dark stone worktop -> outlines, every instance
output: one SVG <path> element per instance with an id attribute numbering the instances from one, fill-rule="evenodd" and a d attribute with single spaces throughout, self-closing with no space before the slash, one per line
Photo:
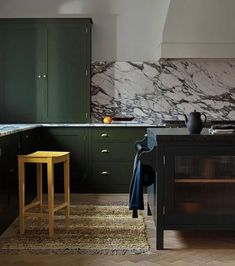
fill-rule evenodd
<path id="1" fill-rule="evenodd" d="M 224 145 L 228 146 L 235 145 L 235 133 L 229 134 L 219 134 L 214 135 L 210 134 L 208 128 L 204 128 L 200 134 L 189 134 L 187 128 L 147 128 L 148 138 L 148 147 L 150 148 L 156 145 L 160 146 L 165 145 L 177 146 L 192 145 L 202 146 L 209 145 L 217 145 L 219 146 Z"/>

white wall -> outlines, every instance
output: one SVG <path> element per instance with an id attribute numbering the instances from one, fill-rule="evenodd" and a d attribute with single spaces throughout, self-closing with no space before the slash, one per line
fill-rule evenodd
<path id="1" fill-rule="evenodd" d="M 108 61 L 112 60 L 119 61 L 146 61 L 159 59 L 160 51 L 160 44 L 162 41 L 162 34 L 166 16 L 170 0 L 69 0 L 0 0 L 0 17 L 50 17 L 71 16 L 75 17 L 82 16 L 92 17 L 93 21 L 93 48 L 92 46 L 93 61 Z"/>
<path id="2" fill-rule="evenodd" d="M 163 36 L 163 40 L 167 42 L 235 42 L 235 32 L 234 28 L 235 24 L 235 0 L 171 0 L 168 13 Z"/>
<path id="3" fill-rule="evenodd" d="M 171 57 L 180 58 L 184 57 L 207 58 L 235 58 L 235 32 L 234 28 L 235 22 L 235 0 L 171 0 L 163 34 L 162 53 L 163 57 Z"/>

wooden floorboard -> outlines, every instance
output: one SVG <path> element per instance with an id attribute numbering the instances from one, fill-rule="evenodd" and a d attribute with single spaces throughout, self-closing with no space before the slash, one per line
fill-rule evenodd
<path id="1" fill-rule="evenodd" d="M 145 213 L 147 227 L 148 237 L 151 248 L 149 254 L 135 255 L 50 255 L 4 255 L 0 255 L 0 265 L 3 266 L 19 265 L 26 266 L 30 265 L 39 266 L 44 266 L 48 265 L 53 266 L 76 266 L 94 266 L 122 266 L 120 265 L 129 266 L 152 266 L 154 265 L 165 266 L 235 266 L 235 232 L 222 232 L 214 231 L 210 232 L 205 231 L 201 232 L 193 231 L 187 231 L 183 232 L 177 231 L 165 231 L 165 249 L 160 251 L 155 251 L 155 242 L 156 242 L 154 225 L 151 217 L 147 217 Z M 106 203 L 109 204 L 121 202 L 125 201 L 128 202 L 128 194 L 80 194 L 78 195 L 72 195 L 71 203 L 76 204 L 80 202 L 87 203 L 102 204 Z M 60 194 L 57 198 L 60 199 Z"/>

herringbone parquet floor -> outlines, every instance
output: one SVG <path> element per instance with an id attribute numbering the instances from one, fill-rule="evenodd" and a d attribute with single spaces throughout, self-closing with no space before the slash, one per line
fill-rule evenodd
<path id="1" fill-rule="evenodd" d="M 155 231 L 153 222 L 151 217 L 146 217 L 146 221 L 148 230 L 148 236 L 151 247 L 150 253 L 141 255 L 66 255 L 62 256 L 54 255 L 13 255 L 9 256 L 3 255 L 0 256 L 0 265 L 3 266 L 19 265 L 26 266 L 30 265 L 37 266 L 44 266 L 48 265 L 53 266 L 110 266 L 154 266 L 152 265 L 166 266 L 235 266 L 235 232 L 189 232 L 167 231 L 165 234 L 165 249 L 161 251 L 155 251 Z M 72 195 L 73 203 L 84 201 L 97 202 L 121 201 L 129 199 L 127 194 L 83 194 L 81 195 Z"/>

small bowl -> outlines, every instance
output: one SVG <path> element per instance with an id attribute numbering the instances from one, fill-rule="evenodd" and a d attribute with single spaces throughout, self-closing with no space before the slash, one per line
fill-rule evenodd
<path id="1" fill-rule="evenodd" d="M 131 121 L 136 117 L 123 117 L 119 116 L 121 117 L 115 116 L 117 117 L 113 117 L 113 121 Z"/>

